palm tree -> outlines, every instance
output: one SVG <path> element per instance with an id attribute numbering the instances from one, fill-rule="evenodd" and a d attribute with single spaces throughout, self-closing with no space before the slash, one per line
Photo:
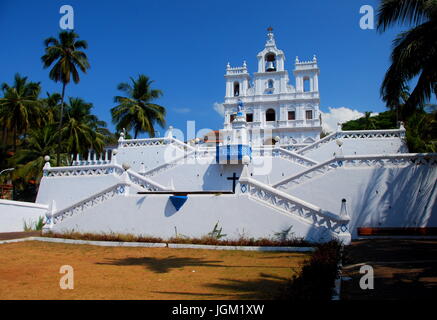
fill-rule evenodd
<path id="1" fill-rule="evenodd" d="M 47 92 L 47 98 L 41 99 L 41 110 L 46 124 L 50 124 L 57 123 L 59 120 L 60 109 L 60 105 L 62 97 L 59 93 L 55 93 L 49 94 L 51 93 Z"/>
<path id="2" fill-rule="evenodd" d="M 400 33 L 393 42 L 393 49 L 391 57 L 391 65 L 386 74 L 381 87 L 381 95 L 389 108 L 398 108 L 402 94 L 406 89 L 409 82 L 417 77 L 417 84 L 405 104 L 403 115 L 404 119 L 413 113 L 418 106 L 422 105 L 431 98 L 432 94 L 437 95 L 437 50 L 437 1 L 433 0 L 382 0 L 379 8 L 377 26 L 379 31 L 383 32 L 396 24 L 404 24 L 413 25 L 410 30 Z"/>
<path id="3" fill-rule="evenodd" d="M 99 132 L 102 127 L 103 129 L 106 125 L 105 121 L 101 121 L 95 116 L 91 112 L 93 105 L 84 101 L 82 98 L 70 98 L 69 103 L 66 107 L 66 116 L 65 122 L 60 132 L 65 142 L 65 147 L 67 152 L 75 156 L 78 154 L 85 154 L 89 149 L 93 149 L 97 152 L 101 152 L 103 149 L 105 137 Z"/>
<path id="4" fill-rule="evenodd" d="M 44 158 L 46 155 L 51 156 L 51 164 L 53 165 L 56 146 L 56 129 L 54 125 L 47 125 L 41 128 L 37 128 L 30 131 L 28 136 L 24 140 L 23 145 L 17 151 L 10 161 L 12 166 L 17 168 L 14 172 L 14 179 L 22 179 L 25 181 L 34 180 L 39 181 L 41 178 L 45 162 Z M 66 164 L 66 156 L 62 155 L 64 160 Z"/>
<path id="5" fill-rule="evenodd" d="M 365 130 L 369 130 L 376 129 L 375 123 L 375 119 L 370 115 L 373 113 L 369 112 L 365 112 L 364 119 Z"/>
<path id="6" fill-rule="evenodd" d="M 3 98 L 0 98 L 0 121 L 3 125 L 3 141 L 5 145 L 7 143 L 9 132 L 12 132 L 12 139 L 15 152 L 16 148 L 18 135 L 25 133 L 32 125 L 41 125 L 40 103 L 38 97 L 41 89 L 40 87 L 40 83 L 31 82 L 27 82 L 27 77 L 22 77 L 17 73 L 14 78 L 14 84 L 11 86 L 4 82 L 1 86 L 3 93 Z"/>
<path id="7" fill-rule="evenodd" d="M 143 132 L 147 132 L 151 138 L 155 136 L 155 122 L 163 128 L 165 125 L 165 117 L 166 111 L 164 107 L 150 102 L 162 96 L 162 91 L 151 88 L 152 81 L 145 75 L 139 75 L 138 79 L 130 78 L 132 84 L 126 83 L 120 83 L 117 88 L 121 91 L 125 92 L 127 96 L 114 96 L 114 102 L 118 104 L 111 109 L 111 113 L 113 122 L 116 126 L 117 131 L 121 131 L 124 127 L 127 131 L 134 130 L 134 138 L 137 138 L 138 134 Z"/>
<path id="8" fill-rule="evenodd" d="M 71 77 L 76 85 L 80 80 L 79 74 L 77 68 L 79 68 L 84 74 L 90 66 L 86 54 L 78 49 L 86 49 L 88 46 L 86 41 L 82 40 L 77 40 L 80 36 L 72 31 L 62 31 L 59 35 L 59 39 L 52 37 L 46 39 L 44 43 L 45 45 L 45 54 L 41 57 L 44 68 L 48 68 L 54 63 L 54 67 L 50 70 L 49 77 L 56 82 L 62 82 L 62 87 L 60 113 L 58 130 L 61 130 L 62 126 L 64 106 L 65 90 L 67 84 L 70 83 Z M 61 147 L 61 135 L 58 135 L 57 165 L 59 166 Z"/>

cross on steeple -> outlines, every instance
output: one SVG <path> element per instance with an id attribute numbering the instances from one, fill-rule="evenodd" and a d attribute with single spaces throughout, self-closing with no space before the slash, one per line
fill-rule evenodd
<path id="1" fill-rule="evenodd" d="M 267 30 L 270 34 L 273 30 L 273 29 L 270 25 L 267 29 Z"/>

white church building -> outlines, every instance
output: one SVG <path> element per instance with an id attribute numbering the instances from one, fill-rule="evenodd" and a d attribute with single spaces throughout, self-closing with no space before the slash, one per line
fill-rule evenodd
<path id="1" fill-rule="evenodd" d="M 240 101 L 244 104 L 250 143 L 257 145 L 271 145 L 278 142 L 282 145 L 310 144 L 318 140 L 322 131 L 319 107 L 320 102 L 318 81 L 319 73 L 316 56 L 311 61 L 301 61 L 296 57 L 293 73 L 295 80 L 294 87 L 290 82 L 289 74 L 286 68 L 286 60 L 284 52 L 277 48 L 272 28 L 269 28 L 267 41 L 263 50 L 257 54 L 258 70 L 251 77 L 245 61 L 242 67 L 231 67 L 228 62 L 225 75 L 226 83 L 226 94 L 223 106 L 225 111 L 223 136 L 222 141 L 229 141 L 231 134 L 233 121 L 237 110 L 237 106 Z"/>
<path id="2" fill-rule="evenodd" d="M 175 138 L 171 126 L 163 138 L 127 139 L 121 135 L 116 148 L 104 154 L 90 153 L 87 159 L 73 158 L 70 166 L 52 168 L 47 160 L 35 203 L 0 200 L 0 232 L 22 231 L 24 221 L 45 217 L 44 232 L 80 232 L 103 233 L 111 232 L 168 238 L 178 235 L 200 237 L 209 233 L 218 222 L 227 238 L 250 237 L 271 237 L 291 227 L 292 236 L 316 242 L 338 239 L 346 244 L 359 237 L 361 228 L 416 230 L 430 230 L 437 227 L 437 154 L 409 154 L 405 141 L 405 129 L 401 123 L 399 129 L 383 130 L 347 131 L 338 130 L 320 139 L 321 128 L 319 105 L 318 70 L 316 57 L 307 62 L 294 61 L 295 86 L 291 85 L 286 66 L 284 53 L 276 47 L 273 31 L 269 29 L 265 48 L 258 55 L 258 70 L 251 78 L 245 64 L 237 69 L 227 66 L 224 127 L 217 145 L 211 146 L 202 143 L 188 144 Z"/>

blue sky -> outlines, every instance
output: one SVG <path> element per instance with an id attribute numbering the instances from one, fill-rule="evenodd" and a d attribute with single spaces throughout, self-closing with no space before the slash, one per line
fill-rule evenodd
<path id="1" fill-rule="evenodd" d="M 222 102 L 225 90 L 224 73 L 228 61 L 234 66 L 239 66 L 246 59 L 250 73 L 256 70 L 256 54 L 263 49 L 266 38 L 266 28 L 271 25 L 274 29 L 277 46 L 286 53 L 286 67 L 292 75 L 294 59 L 309 60 L 316 53 L 321 71 L 319 83 L 322 111 L 327 112 L 329 107 L 334 108 L 345 107 L 361 111 L 380 112 L 386 110 L 379 96 L 379 87 L 389 63 L 391 43 L 399 28 L 380 35 L 374 30 L 362 30 L 359 26 L 360 15 L 359 10 L 362 5 L 372 5 L 376 10 L 379 0 L 324 0 L 302 1 L 293 0 L 268 2 L 255 0 L 247 1 L 136 1 L 132 0 L 112 1 L 0 0 L 0 82 L 11 82 L 16 71 L 35 81 L 41 81 L 44 91 L 59 92 L 61 86 L 48 79 L 48 70 L 43 70 L 40 58 L 44 51 L 43 40 L 50 36 L 56 36 L 59 31 L 59 8 L 65 4 L 73 5 L 75 16 L 75 31 L 89 43 L 88 53 L 91 68 L 78 85 L 68 85 L 67 96 L 79 96 L 94 104 L 94 112 L 112 128 L 109 110 L 114 106 L 113 97 L 119 93 L 116 88 L 118 83 L 128 81 L 129 77 L 144 73 L 155 81 L 153 85 L 165 93 L 157 102 L 168 109 L 167 124 L 182 129 L 186 128 L 186 120 L 196 120 L 196 130 L 203 128 L 222 128 L 223 118 L 212 109 L 215 102 Z"/>

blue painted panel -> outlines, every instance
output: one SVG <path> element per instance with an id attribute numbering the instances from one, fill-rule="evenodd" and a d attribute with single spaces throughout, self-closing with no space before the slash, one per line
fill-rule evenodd
<path id="1" fill-rule="evenodd" d="M 176 210 L 176 211 L 180 211 L 179 210 L 187 200 L 188 198 L 188 196 L 170 196 L 169 198 Z"/>

